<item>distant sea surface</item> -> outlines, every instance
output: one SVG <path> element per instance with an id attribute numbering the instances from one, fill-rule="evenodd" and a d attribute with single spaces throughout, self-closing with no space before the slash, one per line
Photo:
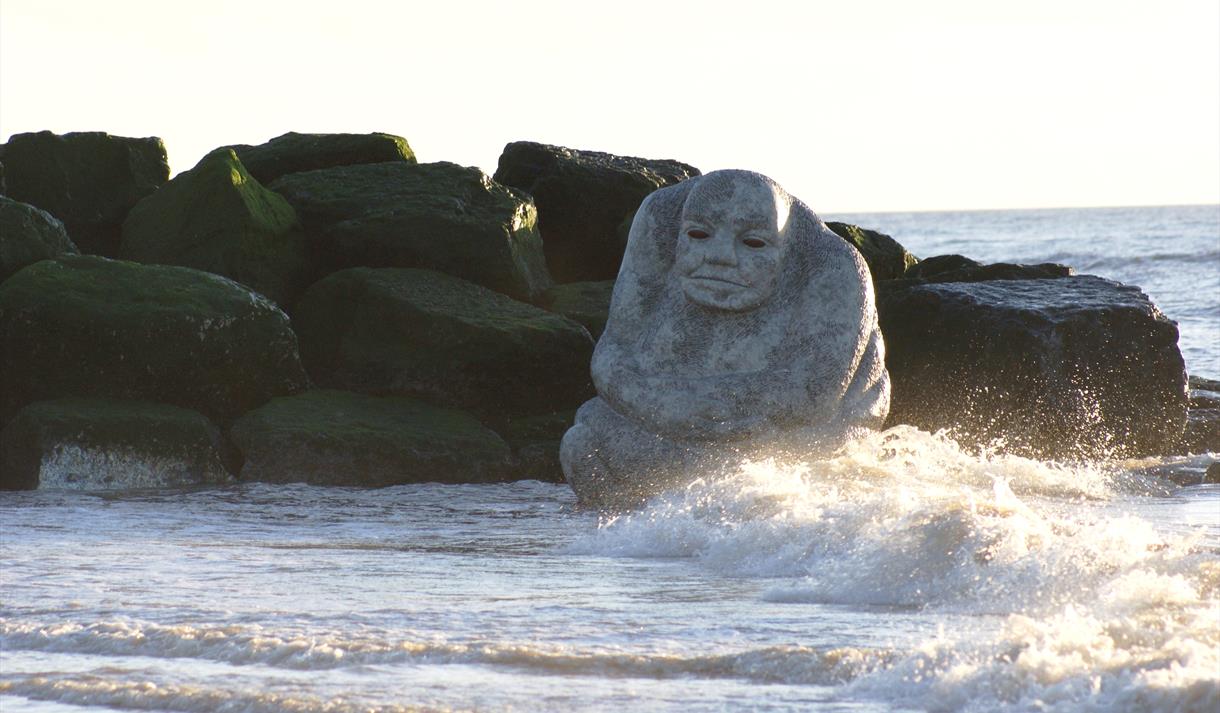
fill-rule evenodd
<path id="1" fill-rule="evenodd" d="M 1163 472 L 1201 473 L 1216 454 L 1117 462 L 1055 463 L 969 452 L 937 436 L 901 426 L 852 445 L 833 457 L 794 464 L 746 463 L 729 479 L 695 483 L 617 518 L 578 509 L 567 486 L 534 482 L 464 486 L 418 485 L 371 490 L 254 484 L 194 491 L 0 493 L 0 711 L 378 712 L 419 710 L 622 711 L 1001 711 L 1214 713 L 1220 709 L 1220 486 L 1175 486 Z M 1142 287 L 1180 328 L 1189 371 L 1220 378 L 1220 206 L 849 215 L 825 215 L 889 233 L 920 257 L 956 252 L 987 262 L 1056 262 Z"/>

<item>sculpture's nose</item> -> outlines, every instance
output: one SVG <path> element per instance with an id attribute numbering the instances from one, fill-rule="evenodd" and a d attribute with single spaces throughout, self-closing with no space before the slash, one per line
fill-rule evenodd
<path id="1" fill-rule="evenodd" d="M 730 266 L 736 266 L 737 258 L 733 236 L 727 231 L 717 231 L 707 242 L 707 261 L 711 263 Z"/>

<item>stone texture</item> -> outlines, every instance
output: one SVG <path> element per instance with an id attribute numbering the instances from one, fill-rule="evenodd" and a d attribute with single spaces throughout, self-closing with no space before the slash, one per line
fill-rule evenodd
<path id="1" fill-rule="evenodd" d="M 383 133 L 360 134 L 330 133 L 325 134 L 289 132 L 258 145 L 237 145 L 226 147 L 233 149 L 250 174 L 263 184 L 268 184 L 285 174 L 342 166 L 397 161 L 416 163 L 416 158 L 405 138 Z"/>
<path id="2" fill-rule="evenodd" d="M 433 271 L 393 268 L 355 268 L 333 274 L 309 288 L 293 315 L 305 363 L 318 385 L 371 393 L 416 397 L 437 404 L 468 409 L 489 422 L 513 415 L 533 414 L 574 407 L 592 394 L 588 366 L 593 344 L 586 330 L 572 321 L 464 281 Z"/>
<path id="3" fill-rule="evenodd" d="M 377 397 L 335 390 L 318 390 L 276 399 L 235 421 L 230 434 L 245 456 L 241 480 L 272 482 L 304 482 L 312 484 L 377 487 L 420 482 L 464 483 L 502 480 L 509 475 L 512 454 L 504 441 L 472 416 L 460 410 L 436 407 L 416 400 L 396 397 Z"/>
<path id="4" fill-rule="evenodd" d="M 65 256 L 29 266 L 0 285 L 0 419 L 9 417 L 27 403 L 69 396 L 91 396 L 156 401 L 193 409 L 222 424 L 276 396 L 296 392 L 307 384 L 288 317 L 267 299 L 227 279 L 188 268 L 143 265 L 91 256 Z"/>
<path id="5" fill-rule="evenodd" d="M 63 254 L 76 254 L 77 250 L 60 221 L 44 211 L 33 206 L 0 196 L 0 283 L 25 266 Z"/>
<path id="6" fill-rule="evenodd" d="M 554 286 L 545 293 L 542 304 L 548 310 L 579 323 L 587 329 L 596 341 L 604 330 L 608 316 L 612 294 L 615 282 L 609 281 L 568 283 Z"/>
<path id="7" fill-rule="evenodd" d="M 869 268 L 873 281 L 903 278 L 908 269 L 916 265 L 920 261 L 889 235 L 850 224 L 830 221 L 826 223 L 827 227 L 852 245 L 860 252 Z"/>
<path id="8" fill-rule="evenodd" d="M 113 136 L 99 132 L 86 132 L 58 135 L 44 131 L 14 135 L 0 149 L 0 160 L 4 163 L 8 197 L 46 210 L 64 223 L 70 237 L 82 252 L 113 256 L 117 254 L 121 225 L 127 214 L 138 202 L 167 182 L 169 174 L 165 148 L 160 138 L 133 138 Z"/>
<path id="9" fill-rule="evenodd" d="M 1053 279 L 1070 276 L 1075 273 L 1069 266 L 1053 263 L 1044 263 L 1031 265 L 1004 263 L 984 264 L 961 255 L 941 255 L 927 258 L 910 267 L 903 276 L 908 284 L 965 282 L 979 282 L 997 280 Z"/>
<path id="10" fill-rule="evenodd" d="M 1171 447 L 1181 434 L 1186 414 L 1185 374 L 1175 324 L 1164 317 L 1140 290 L 1090 275 L 1044 279 L 911 285 L 890 283 L 879 285 L 878 306 L 894 390 L 889 422 L 911 424 L 930 431 L 945 429 L 965 444 L 1002 443 L 1004 450 L 1044 457 L 1087 457 L 1149 453 Z"/>
<path id="11" fill-rule="evenodd" d="M 548 268 L 557 282 L 596 281 L 615 279 L 627 244 L 618 230 L 621 223 L 635 211 L 646 196 L 657 189 L 699 175 L 697 168 L 672 160 L 650 160 L 527 142 L 514 142 L 505 147 L 494 175 L 495 181 L 529 192 L 537 206 Z"/>
<path id="12" fill-rule="evenodd" d="M 37 489 L 98 490 L 179 487 L 225 483 L 231 480 L 225 461 L 236 465 L 233 453 L 216 426 L 198 412 L 167 405 L 140 401 L 68 398 L 29 404 L 0 432 L 0 489 Z"/>
<path id="13" fill-rule="evenodd" d="M 1220 453 L 1220 381 L 1191 376 L 1188 381 L 1189 391 L 1188 416 L 1182 439 L 1178 451 L 1190 453 Z"/>
<path id="14" fill-rule="evenodd" d="M 193 168 L 178 175 L 165 186 L 136 205 L 123 223 L 120 258 L 137 262 L 186 266 L 222 275 L 239 282 L 287 307 L 308 285 L 313 275 L 307 245 L 292 207 L 279 195 L 265 188 L 250 175 L 231 149 L 219 149 L 208 154 Z"/>
<path id="15" fill-rule="evenodd" d="M 762 175 L 741 171 L 719 171 L 653 192 L 636 216 L 605 329 L 592 359 L 592 374 L 599 396 L 584 404 L 562 442 L 561 460 L 566 477 L 584 504 L 624 505 L 746 457 L 792 454 L 803 457 L 819 449 L 835 447 L 859 430 L 881 426 L 888 408 L 889 388 L 868 270 L 860 254 L 832 231 L 804 204 Z"/>
<path id="16" fill-rule="evenodd" d="M 517 480 L 529 479 L 547 482 L 564 482 L 564 476 L 559 457 L 561 442 L 564 433 L 574 424 L 575 410 L 566 410 L 513 419 L 498 426 L 499 432 L 512 450 L 514 459 L 513 476 Z"/>
<path id="17" fill-rule="evenodd" d="M 324 274 L 350 267 L 414 267 L 432 269 L 459 277 L 525 301 L 536 301 L 550 284 L 536 227 L 536 210 L 527 197 L 491 181 L 476 168 L 465 168 L 449 163 L 415 164 L 396 162 L 339 167 L 287 175 L 270 185 L 295 207 L 313 244 Z"/>

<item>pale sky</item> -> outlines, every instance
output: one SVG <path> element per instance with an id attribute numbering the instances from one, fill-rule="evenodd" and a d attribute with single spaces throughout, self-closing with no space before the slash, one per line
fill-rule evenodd
<path id="1" fill-rule="evenodd" d="M 212 147 L 234 143 L 259 143 L 285 132 L 390 132 L 406 137 L 422 162 L 446 160 L 494 172 L 500 151 L 509 141 L 528 140 L 636 156 L 681 159 L 702 169 L 745 168 L 768 174 L 819 212 L 1220 203 L 1220 3 L 1215 0 L 927 0 L 676 2 L 487 1 L 377 2 L 106 0 L 0 0 L 0 140 L 25 131 L 98 131 L 164 138 L 173 172 L 187 169 Z"/>

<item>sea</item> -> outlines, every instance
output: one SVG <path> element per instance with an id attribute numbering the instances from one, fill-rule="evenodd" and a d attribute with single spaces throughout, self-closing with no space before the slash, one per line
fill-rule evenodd
<path id="1" fill-rule="evenodd" d="M 482 485 L 420 485 L 367 489 L 254 484 L 186 491 L 0 493 L 0 712 L 82 711 L 355 712 L 410 711 L 1000 711 L 1217 713 L 1220 709 L 1220 486 L 1195 484 L 1216 453 L 1125 461 L 1047 462 L 960 447 L 942 435 L 901 427 L 867 437 L 830 456 L 794 462 L 751 461 L 656 498 L 637 510 L 613 514 L 580 509 L 566 485 L 532 481 Z M 1189 372 L 1220 379 L 1220 206 L 1208 206 L 826 215 L 890 233 L 919 257 L 958 252 L 984 261 L 1055 262 L 1142 287 L 1178 326 Z"/>

